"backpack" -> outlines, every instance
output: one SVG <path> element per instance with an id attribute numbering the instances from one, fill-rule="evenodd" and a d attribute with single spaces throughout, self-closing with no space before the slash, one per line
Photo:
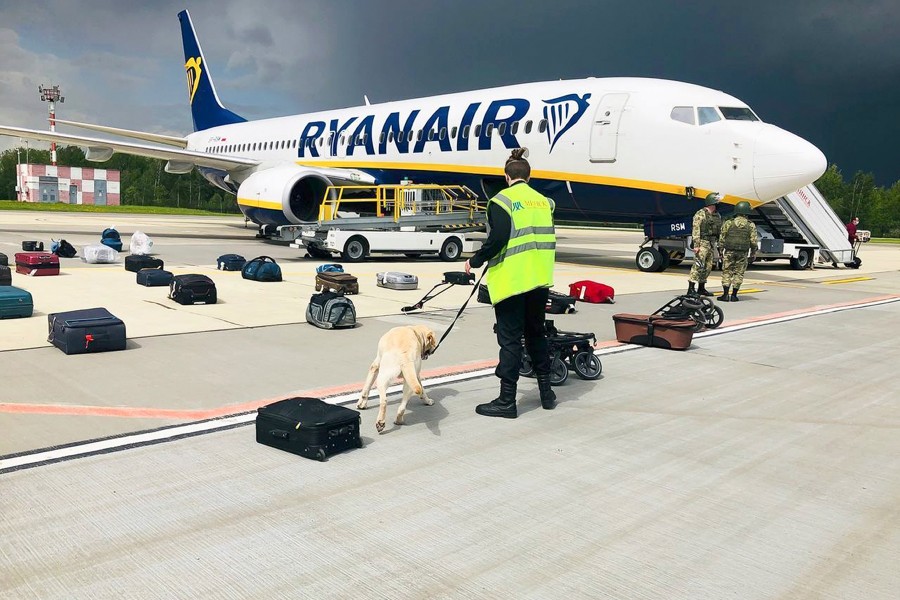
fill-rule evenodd
<path id="1" fill-rule="evenodd" d="M 614 298 L 615 294 L 613 288 L 607 285 L 588 280 L 584 280 L 573 283 L 569 287 L 569 295 L 580 301 L 591 303 L 602 303 L 606 302 L 611 303 L 615 302 Z"/>
<path id="2" fill-rule="evenodd" d="M 242 270 L 242 278 L 252 280 L 266 282 L 278 282 L 282 281 L 282 275 L 280 267 L 271 257 L 265 256 L 260 256 L 246 262 Z"/>
<path id="3" fill-rule="evenodd" d="M 331 264 L 325 264 L 321 265 L 316 268 L 316 273 L 331 272 L 337 272 L 344 273 L 342 265 L 333 263 Z"/>
<path id="4" fill-rule="evenodd" d="M 64 239 L 57 240 L 52 240 L 51 247 L 51 252 L 60 257 L 69 258 L 75 257 L 77 253 L 77 249 Z"/>
<path id="5" fill-rule="evenodd" d="M 109 247 L 119 252 L 122 250 L 122 244 L 119 232 L 114 228 L 108 228 L 103 230 L 101 237 L 101 244 Z"/>
<path id="6" fill-rule="evenodd" d="M 356 315 L 355 308 L 351 300 L 338 293 L 326 291 L 312 295 L 306 311 L 306 318 L 307 322 L 317 327 L 324 329 L 351 328 L 356 326 Z"/>

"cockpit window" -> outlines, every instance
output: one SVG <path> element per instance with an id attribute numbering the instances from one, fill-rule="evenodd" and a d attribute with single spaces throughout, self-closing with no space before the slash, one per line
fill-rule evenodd
<path id="1" fill-rule="evenodd" d="M 737 107 L 719 107 L 719 109 L 726 120 L 757 121 L 761 120 L 753 113 L 752 109 Z"/>
<path id="2" fill-rule="evenodd" d="M 715 122 L 721 120 L 721 118 L 718 113 L 714 107 L 698 107 L 698 113 L 699 125 L 704 125 Z"/>
<path id="3" fill-rule="evenodd" d="M 675 106 L 672 110 L 670 115 L 673 120 L 693 125 L 695 124 L 694 113 L 694 108 L 689 106 Z"/>

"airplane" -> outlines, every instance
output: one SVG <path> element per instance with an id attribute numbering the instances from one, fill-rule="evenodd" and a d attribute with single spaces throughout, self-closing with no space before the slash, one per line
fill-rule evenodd
<path id="1" fill-rule="evenodd" d="M 760 119 L 747 104 L 723 92 L 683 82 L 648 78 L 591 78 L 530 83 L 375 104 L 298 115 L 248 121 L 223 106 L 187 9 L 179 13 L 194 132 L 183 138 L 62 120 L 58 123 L 138 140 L 118 141 L 54 132 L 0 126 L 0 134 L 85 147 L 88 160 L 103 162 L 117 152 L 167 159 L 166 171 L 186 174 L 196 167 L 209 182 L 236 196 L 241 213 L 262 228 L 316 222 L 327 185 L 396 184 L 409 177 L 419 183 L 465 185 L 490 197 L 504 187 L 503 166 L 512 148 L 527 147 L 532 168 L 531 186 L 555 201 L 557 219 L 580 221 L 643 222 L 651 219 L 692 214 L 708 192 L 721 192 L 727 205 L 747 200 L 754 208 L 808 185 L 823 174 L 827 165 L 824 154 L 808 141 Z"/>

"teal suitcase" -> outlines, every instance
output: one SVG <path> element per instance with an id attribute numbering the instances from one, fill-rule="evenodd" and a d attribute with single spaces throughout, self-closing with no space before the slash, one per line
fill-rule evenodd
<path id="1" fill-rule="evenodd" d="M 33 310 L 33 302 L 31 294 L 27 291 L 17 287 L 11 286 L 0 286 L 0 318 L 13 318 L 28 317 L 32 316 Z"/>

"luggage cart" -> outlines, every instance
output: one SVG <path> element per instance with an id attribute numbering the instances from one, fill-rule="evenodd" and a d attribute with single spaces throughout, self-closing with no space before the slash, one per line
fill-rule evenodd
<path id="1" fill-rule="evenodd" d="M 688 319 L 695 321 L 694 330 L 698 332 L 705 328 L 714 329 L 721 325 L 724 319 L 724 311 L 708 297 L 696 295 L 680 295 L 671 300 L 655 311 L 652 315 L 658 315 L 671 320 Z"/>
<path id="2" fill-rule="evenodd" d="M 853 261 L 847 265 L 851 268 L 857 269 L 861 266 L 862 262 L 859 256 L 859 252 L 863 243 L 870 241 L 871 237 L 871 232 L 868 230 L 857 230 L 856 235 L 856 239 L 853 245 Z"/>
<path id="3" fill-rule="evenodd" d="M 560 331 L 555 327 L 553 321 L 548 319 L 544 321 L 548 333 L 549 351 L 551 356 L 550 381 L 551 385 L 561 385 L 567 380 L 569 369 L 573 369 L 580 378 L 587 380 L 595 380 L 599 378 L 602 372 L 602 365 L 599 359 L 594 353 L 594 345 L 597 339 L 593 333 L 584 333 Z M 519 371 L 522 376 L 531 377 L 534 373 L 533 363 L 524 345 L 523 339 L 523 347 L 522 364 Z"/>

